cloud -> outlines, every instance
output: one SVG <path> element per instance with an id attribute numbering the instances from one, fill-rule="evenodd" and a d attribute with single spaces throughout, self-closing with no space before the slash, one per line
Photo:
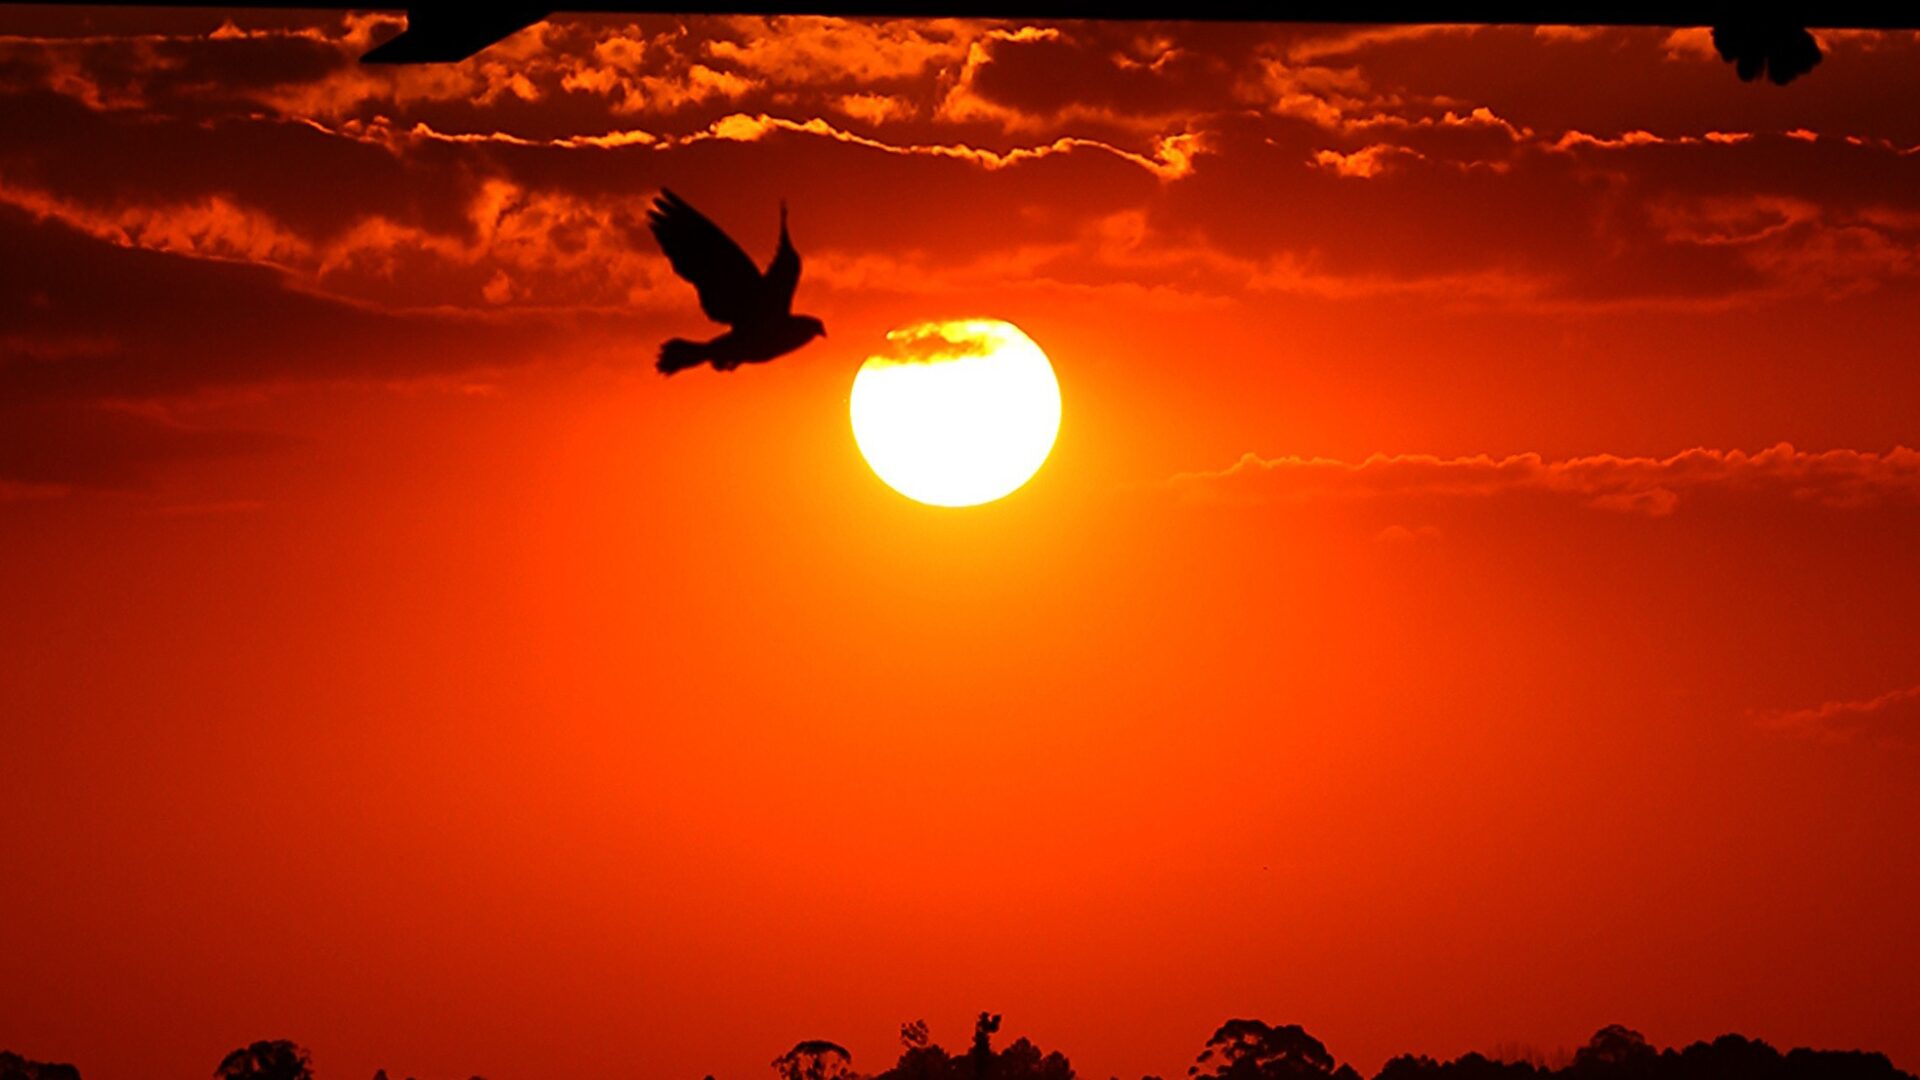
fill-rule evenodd
<path id="1" fill-rule="evenodd" d="M 1534 26 L 1533 32 L 1536 39 L 1543 42 L 1562 43 L 1584 43 L 1589 42 L 1607 33 L 1607 28 L 1594 26 L 1548 25 Z"/>
<path id="2" fill-rule="evenodd" d="M 550 24 L 539 24 L 463 64 L 384 67 L 359 65 L 356 59 L 377 41 L 402 29 L 405 20 L 386 14 L 350 14 L 313 25 L 244 28 L 230 21 L 210 34 L 101 34 L 73 37 L 0 36 L 0 63 L 11 62 L 20 77 L 102 110 L 156 110 L 164 112 L 232 113 L 238 109 L 264 107 L 289 115 L 345 117 L 370 107 L 388 111 L 433 102 L 495 103 L 510 95 L 531 101 L 541 95 L 526 67 L 542 54 Z"/>
<path id="3" fill-rule="evenodd" d="M 1686 495 L 1707 491 L 1734 492 L 1839 508 L 1920 502 L 1920 451 L 1898 446 L 1884 454 L 1846 449 L 1808 453 L 1785 443 L 1751 454 L 1738 450 L 1694 449 L 1663 458 L 1603 454 L 1550 461 L 1537 453 L 1447 458 L 1426 454 L 1374 455 L 1360 462 L 1301 456 L 1263 458 L 1250 453 L 1224 470 L 1176 475 L 1170 484 L 1191 497 L 1258 502 L 1405 500 L 1483 500 L 1501 496 L 1528 495 L 1567 499 L 1596 509 L 1658 517 L 1673 513 Z"/>
<path id="4" fill-rule="evenodd" d="M 1174 134 L 1155 140 L 1146 152 L 1137 152 L 1094 138 L 1064 137 L 1042 144 L 1016 145 L 1000 151 L 959 142 L 920 143 L 885 140 L 845 129 L 822 117 L 799 119 L 766 113 L 735 112 L 719 117 L 703 128 L 675 135 L 630 129 L 536 140 L 503 132 L 444 132 L 422 122 L 404 130 L 384 121 L 349 124 L 336 129 L 315 125 L 317 130 L 395 148 L 429 142 L 459 145 L 494 145 L 567 150 L 600 150 L 644 148 L 662 153 L 710 141 L 757 142 L 776 132 L 812 136 L 888 154 L 933 157 L 968 163 L 992 171 L 1078 150 L 1094 150 L 1138 166 L 1161 179 L 1178 179 L 1192 172 L 1195 157 L 1207 151 L 1209 143 L 1203 134 Z M 904 116 L 900 99 L 867 96 L 837 101 L 838 110 L 877 123 Z"/>
<path id="5" fill-rule="evenodd" d="M 384 311 L 290 287 L 291 272 L 243 261 L 108 244 L 51 219 L 35 220 L 0 206 L 0 247 L 34 272 L 0 279 L 0 311 L 6 312 L 7 331 L 0 335 L 0 499 L 11 502 L 83 491 L 126 491 L 147 489 L 160 471 L 197 462 L 278 452 L 293 442 L 284 436 L 220 422 L 227 401 L 248 400 L 289 385 L 340 382 L 380 387 L 444 381 L 457 390 L 477 383 L 477 374 L 540 362 L 586 363 L 632 345 L 631 316 L 608 316 L 565 325 L 566 355 L 556 358 L 551 346 L 563 329 L 552 316 L 538 312 L 512 317 L 430 311 Z"/>
<path id="6" fill-rule="evenodd" d="M 1667 59 L 1672 61 L 1721 63 L 1721 59 L 1713 43 L 1711 29 L 1707 27 L 1689 27 L 1672 30 L 1665 36 L 1662 47 Z"/>
<path id="7" fill-rule="evenodd" d="M 888 345 L 883 356 L 877 355 L 873 359 L 895 364 L 928 364 L 989 355 L 1000 345 L 1005 329 L 994 320 L 979 318 L 964 318 L 921 323 L 887 332 Z"/>
<path id="8" fill-rule="evenodd" d="M 1757 715 L 1761 725 L 1773 730 L 1835 740 L 1849 740 L 1862 734 L 1870 722 L 1882 726 L 1898 723 L 1910 724 L 1920 720 L 1920 685 L 1889 690 L 1869 698 L 1826 701 L 1814 706 L 1768 712 Z"/>
<path id="9" fill-rule="evenodd" d="M 1370 179 L 1388 172 L 1397 160 L 1425 158 L 1422 154 L 1407 147 L 1384 143 L 1376 143 L 1346 154 L 1332 149 L 1323 149 L 1316 152 L 1310 164 L 1346 178 Z"/>
<path id="10" fill-rule="evenodd" d="M 1128 25 L 1088 22 L 1069 27 L 1028 25 L 990 30 L 971 42 L 965 59 L 935 111 L 936 118 L 952 124 L 989 124 L 1015 135 L 1078 129 L 1149 136 L 1204 128 L 1207 114 L 1232 107 L 1232 66 L 1216 53 L 1182 47 L 1175 39 Z"/>
<path id="11" fill-rule="evenodd" d="M 1195 237 L 1154 227 L 1142 210 L 1127 210 L 1079 222 L 1071 235 L 1049 240 L 1030 239 L 1007 246 L 994 246 L 966 259 L 951 253 L 826 251 L 808 258 L 808 280 L 844 291 L 942 296 L 1019 281 L 1023 288 L 1104 295 L 1113 303 L 1190 311 L 1206 307 L 1228 308 L 1251 297 L 1286 295 L 1334 301 L 1393 299 L 1435 303 L 1462 309 L 1490 306 L 1505 307 L 1539 296 L 1548 288 L 1545 280 L 1505 271 L 1428 274 L 1348 273 L 1329 266 L 1312 253 L 1281 252 L 1252 259 L 1231 255 Z"/>
<path id="12" fill-rule="evenodd" d="M 1817 222 L 1821 216 L 1820 207 L 1807 200 L 1767 195 L 1745 195 L 1684 200 L 1668 199 L 1649 204 L 1649 219 L 1668 242 L 1710 246 L 1754 244 L 1780 235 L 1798 226 Z"/>
<path id="13" fill-rule="evenodd" d="M 843 114 L 876 126 L 889 122 L 912 118 L 919 112 L 914 103 L 904 96 L 869 93 L 842 94 L 835 102 L 835 107 Z"/>
<path id="14" fill-rule="evenodd" d="M 385 310 L 304 290 L 289 271 L 223 258 L 188 257 L 173 252 L 105 243 L 52 218 L 33 219 L 0 205 L 0 247 L 35 272 L 0 280 L 0 309 L 8 313 L 8 331 L 0 341 L 0 407 L 36 407 L 50 402 L 114 404 L 189 395 L 215 388 L 339 380 L 396 381 L 516 365 L 534 344 L 554 334 L 554 316 L 535 311 L 516 318 L 483 312 Z M 14 425 L 58 433 L 58 423 L 28 423 L 36 414 L 19 414 Z"/>
<path id="15" fill-rule="evenodd" d="M 698 319 L 644 230 L 645 200 L 663 183 L 681 188 L 762 254 L 771 238 L 772 198 L 789 196 L 811 288 L 830 304 L 1024 286 L 1130 306 L 1243 310 L 1284 296 L 1575 317 L 1652 308 L 1704 313 L 1905 288 L 1920 274 L 1920 122 L 1886 110 L 1881 96 L 1821 81 L 1784 111 L 1678 91 L 1700 73 L 1658 62 L 1664 34 L 1406 27 L 1331 31 L 1259 26 L 774 18 L 559 17 L 461 64 L 384 70 L 355 63 L 359 51 L 399 28 L 396 16 L 239 15 L 215 34 L 129 33 L 0 37 L 0 244 L 36 274 L 0 284 L 10 320 L 0 342 L 0 401 L 107 403 L 314 380 L 478 379 L 580 339 L 650 338 L 667 310 Z M 1916 53 L 1912 37 L 1839 38 L 1866 84 L 1891 82 Z M 1691 488 L 1672 484 L 1582 495 L 1649 513 L 1688 499 Z M 1639 62 L 1651 70 L 1596 105 L 1592 80 Z M 1511 60 L 1543 53 L 1564 77 L 1542 81 Z M 192 444 L 196 433 L 167 429 L 152 438 Z"/>
<path id="16" fill-rule="evenodd" d="M 193 257 L 256 263 L 271 266 L 289 266 L 313 258 L 313 245 L 264 214 L 220 194 L 182 203 L 94 207 L 48 192 L 10 185 L 0 178 L 0 201 L 43 219 L 54 219 L 117 247 L 134 247 Z"/>
<path id="17" fill-rule="evenodd" d="M 725 20 L 717 38 L 706 45 L 708 55 L 769 79 L 830 85 L 904 83 L 938 72 L 963 59 L 984 28 L 983 23 L 961 20 L 862 20 L 809 16 L 736 16 Z"/>
<path id="18" fill-rule="evenodd" d="M 124 490 L 142 487 L 156 468 L 177 463 L 267 453 L 290 445 L 291 439 L 268 433 L 200 427 L 155 412 L 76 402 L 43 402 L 0 406 L 0 501 L 57 496 L 79 489 Z"/>
<path id="19" fill-rule="evenodd" d="M 1646 220 L 1665 245 L 1726 250 L 1755 271 L 1778 293 L 1841 296 L 1869 291 L 1920 272 L 1920 260 L 1911 235 L 1920 225 L 1906 214 L 1872 206 L 1853 209 L 1823 206 L 1812 199 L 1770 194 L 1698 196 L 1664 195 L 1647 200 Z"/>
<path id="20" fill-rule="evenodd" d="M 1293 62 L 1303 63 L 1335 58 L 1349 58 L 1358 53 L 1370 51 L 1386 46 L 1425 41 L 1436 37 L 1449 36 L 1462 37 L 1476 35 L 1483 27 L 1464 24 L 1410 24 L 1347 29 L 1306 35 L 1289 41 L 1285 48 L 1285 56 Z"/>
<path id="21" fill-rule="evenodd" d="M 705 131 L 682 136 L 667 145 L 687 145 L 709 139 L 752 143 L 776 132 L 815 136 L 884 153 L 905 156 L 926 156 L 961 161 L 993 171 L 1052 156 L 1086 150 L 1108 154 L 1143 169 L 1161 180 L 1175 180 L 1192 173 L 1194 157 L 1207 149 L 1203 136 L 1185 134 L 1167 136 L 1157 141 L 1149 153 L 1136 153 L 1093 138 L 1063 137 L 1044 144 L 999 151 L 962 144 L 893 143 L 837 127 L 821 117 L 802 121 L 762 114 L 754 116 L 742 113 L 721 118 Z"/>
<path id="22" fill-rule="evenodd" d="M 1424 26 L 1364 29 L 1331 36 L 1277 41 L 1262 48 L 1239 81 L 1239 96 L 1278 115 L 1296 118 L 1330 132 L 1363 135 L 1384 130 L 1473 133 L 1495 136 L 1493 145 L 1524 142 L 1533 136 L 1532 130 L 1500 116 L 1488 104 L 1469 104 L 1452 95 L 1391 84 L 1382 78 L 1379 67 L 1358 62 L 1351 54 L 1390 44 L 1473 31 L 1470 27 Z M 1352 61 L 1338 66 L 1323 62 L 1335 58 Z"/>
<path id="23" fill-rule="evenodd" d="M 564 69 L 559 78 L 563 90 L 595 94 L 606 98 L 616 113 L 662 115 L 714 100 L 737 101 L 761 86 L 754 78 L 685 57 L 674 36 L 650 39 L 635 28 L 594 41 L 589 51 Z"/>
<path id="24" fill-rule="evenodd" d="M 993 279 L 992 267 L 1037 268 L 1052 287 L 1128 289 L 1212 304 L 1271 294 L 1511 309 L 1555 316 L 1649 309 L 1707 312 L 1876 289 L 1917 276 L 1912 141 L 1832 134 L 1815 108 L 1792 113 L 1793 134 L 1657 125 L 1681 103 L 1620 113 L 1622 132 L 1562 121 L 1574 99 L 1497 80 L 1508 53 L 1543 48 L 1535 32 L 1421 27 L 1329 32 L 1279 28 L 789 18 L 562 18 L 540 24 L 467 64 L 395 71 L 354 65 L 356 50 L 398 27 L 390 15 L 289 26 L 228 26 L 212 37 L 154 34 L 0 39 L 1 197 L 121 247 L 277 267 L 294 288 L 388 310 L 608 310 L 683 301 L 644 233 L 642 210 L 653 186 L 699 178 L 719 205 L 770 173 L 810 219 L 809 280 L 858 287 L 864 268 L 930 262 L 942 281 Z M 1619 66 L 1621 49 L 1657 50 L 1656 36 L 1609 31 L 1554 37 L 1554 63 Z M 884 186 L 948 211 L 878 217 L 844 211 Z M 1142 240 L 1129 246 L 1077 235 L 1127 205 L 1140 211 Z M 1768 176 L 1766 203 L 1753 196 L 1754 175 Z M 1891 63 L 1912 47 L 1880 43 Z M 979 228 L 993 214 L 1018 227 Z"/>
<path id="25" fill-rule="evenodd" d="M 396 15 L 350 15 L 305 26 L 244 28 L 231 21 L 212 34 L 105 34 L 77 37 L 0 36 L 0 87 L 48 89 L 100 110 L 141 109 L 179 115 L 243 115 L 251 111 L 329 122 L 422 119 L 439 123 L 506 110 L 533 124 L 596 122 L 604 127 L 624 116 L 657 117 L 750 98 L 762 106 L 803 95 L 809 104 L 885 85 L 927 96 L 946 65 L 957 64 L 982 27 L 961 21 L 855 21 L 825 18 L 565 18 L 540 22 L 462 63 L 396 67 L 359 65 L 358 56 L 403 25 Z M 522 106 L 540 104 L 540 115 Z"/>
<path id="26" fill-rule="evenodd" d="M 1567 151 L 1579 148 L 1616 149 L 1656 146 L 1695 146 L 1703 144 L 1736 145 L 1754 137 L 1752 133 L 1711 131 L 1696 135 L 1663 136 L 1641 129 L 1629 130 L 1614 136 L 1600 136 L 1570 128 L 1555 141 L 1546 145 L 1549 150 Z"/>
<path id="27" fill-rule="evenodd" d="M 580 308 L 648 303 L 673 279 L 665 261 L 640 235 L 645 203 L 641 197 L 589 200 L 552 190 L 529 190 L 499 178 L 482 181 L 466 201 L 461 230 L 448 233 L 371 213 L 330 236 L 304 234 L 293 224 L 219 194 L 189 201 L 96 206 L 0 182 L 0 203 L 69 227 L 116 248 L 143 250 L 205 260 L 247 263 L 282 271 L 291 287 L 396 311 L 413 308 L 498 306 L 512 300 L 525 307 Z"/>

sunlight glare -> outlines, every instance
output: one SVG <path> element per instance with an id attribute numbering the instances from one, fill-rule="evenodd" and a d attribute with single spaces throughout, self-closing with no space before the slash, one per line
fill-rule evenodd
<path id="1" fill-rule="evenodd" d="M 1001 498 L 1022 486 L 1043 465 L 1056 439 L 1061 417 L 1061 396 L 1053 368 L 1039 346 L 1020 329 L 1004 321 L 980 318 L 918 323 L 888 332 L 890 354 L 870 356 L 856 375 L 849 403 L 856 444 L 877 475 L 892 488 L 917 501 L 943 507 L 973 506 Z"/>

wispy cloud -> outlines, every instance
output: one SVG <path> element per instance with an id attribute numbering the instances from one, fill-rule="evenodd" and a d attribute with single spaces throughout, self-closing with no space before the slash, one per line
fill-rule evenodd
<path id="1" fill-rule="evenodd" d="M 1846 740 L 1859 735 L 1863 725 L 1873 721 L 1890 722 L 1902 719 L 1920 719 L 1920 684 L 1890 690 L 1869 698 L 1826 701 L 1813 706 L 1762 713 L 1758 718 L 1762 726 L 1775 730 L 1819 737 Z"/>
<path id="2" fill-rule="evenodd" d="M 893 142 L 848 130 L 820 117 L 798 119 L 767 114 L 732 113 L 696 130 L 673 135 L 633 129 L 610 130 L 605 133 L 534 139 L 503 132 L 445 132 L 422 121 L 403 129 L 382 121 L 333 128 L 309 121 L 314 129 L 399 150 L 412 143 L 493 144 L 571 150 L 606 150 L 640 148 L 656 151 L 669 151 L 707 142 L 758 142 L 777 133 L 825 139 L 890 155 L 932 157 L 967 163 L 992 172 L 1076 151 L 1105 153 L 1141 168 L 1166 181 L 1191 174 L 1195 157 L 1209 149 L 1206 137 L 1198 132 L 1173 134 L 1155 139 L 1149 152 L 1136 152 L 1099 139 L 1067 136 L 1043 143 L 996 150 L 961 143 Z"/>
<path id="3" fill-rule="evenodd" d="M 1685 494 L 1710 489 L 1759 494 L 1835 507 L 1858 507 L 1894 501 L 1920 501 L 1920 451 L 1898 446 L 1884 453 L 1842 449 L 1808 453 L 1783 443 L 1758 452 L 1698 448 L 1663 458 L 1606 454 L 1550 460 L 1537 453 L 1451 457 L 1424 454 L 1374 455 L 1358 462 L 1318 457 L 1286 456 L 1266 459 L 1251 453 L 1222 470 L 1179 474 L 1170 481 L 1176 489 L 1197 497 L 1260 502 L 1301 502 L 1318 500 L 1485 499 L 1503 495 L 1528 494 L 1570 499 L 1598 509 L 1658 516 L 1672 513 Z"/>

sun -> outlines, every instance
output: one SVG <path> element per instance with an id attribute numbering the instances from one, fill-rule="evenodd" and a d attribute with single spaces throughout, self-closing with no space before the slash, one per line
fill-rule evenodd
<path id="1" fill-rule="evenodd" d="M 1051 363 L 1038 345 L 1015 325 L 999 320 L 980 318 L 916 323 L 888 332 L 888 352 L 868 357 L 856 375 L 849 400 L 855 442 L 873 471 L 893 489 L 924 504 L 947 507 L 973 506 L 999 499 L 1024 485 L 1047 459 L 1058 433 L 1062 409 L 1060 391 Z"/>

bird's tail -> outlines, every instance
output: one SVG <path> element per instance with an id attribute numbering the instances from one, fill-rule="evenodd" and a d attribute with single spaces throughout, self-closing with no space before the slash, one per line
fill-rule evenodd
<path id="1" fill-rule="evenodd" d="M 667 341 L 661 346 L 656 363 L 657 370 L 663 374 L 670 375 L 682 370 L 702 364 L 710 358 L 706 346 L 702 343 L 676 338 Z"/>

